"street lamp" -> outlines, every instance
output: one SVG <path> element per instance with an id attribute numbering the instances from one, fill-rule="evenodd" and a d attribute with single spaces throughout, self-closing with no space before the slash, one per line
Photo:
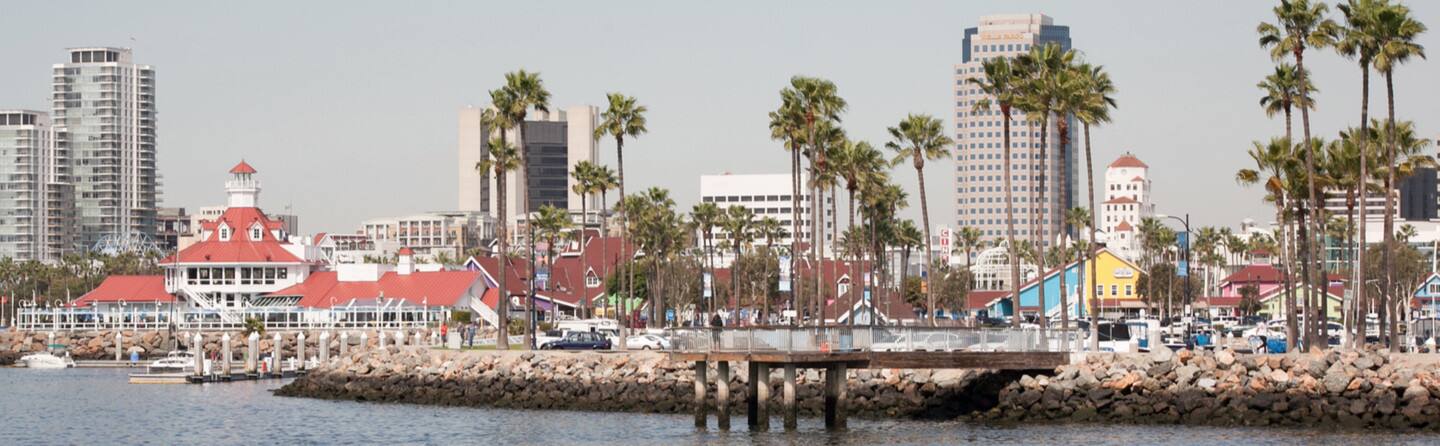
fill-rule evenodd
<path id="1" fill-rule="evenodd" d="M 1191 231 L 1188 212 L 1183 219 L 1179 217 L 1163 214 L 1157 214 L 1156 217 L 1163 219 L 1172 219 L 1182 224 L 1184 228 L 1184 232 L 1181 241 L 1183 245 L 1182 260 L 1181 260 L 1185 277 L 1185 282 L 1186 302 L 1193 302 L 1193 291 L 1191 287 L 1189 270 L 1190 264 L 1190 235 Z M 1185 343 L 1190 344 L 1191 327 L 1190 324 L 1186 324 L 1186 336 Z M 1177 267 L 1177 271 L 1183 270 Z"/>

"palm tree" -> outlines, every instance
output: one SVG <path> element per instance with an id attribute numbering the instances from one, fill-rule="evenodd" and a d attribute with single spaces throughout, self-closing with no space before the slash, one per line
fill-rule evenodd
<path id="1" fill-rule="evenodd" d="M 1026 166 L 1033 184 L 1038 177 L 1038 186 L 1031 186 L 1030 218 L 1032 239 L 1037 250 L 1037 258 L 1043 259 L 1051 220 L 1059 220 L 1060 209 L 1047 205 L 1045 197 L 1048 172 L 1047 138 L 1052 114 L 1057 122 L 1057 132 L 1061 130 L 1058 124 L 1068 120 L 1067 112 L 1073 111 L 1073 107 L 1061 104 L 1074 96 L 1067 93 L 1077 92 L 1076 76 L 1071 75 L 1075 52 L 1064 50 L 1055 42 L 1031 47 L 1031 51 L 1018 57 L 1016 62 L 1022 79 L 1023 91 L 1019 105 L 1026 113 L 1028 120 L 1040 124 L 1040 141 L 1038 146 L 1039 174 L 1035 174 L 1036 167 L 1027 162 Z M 1046 328 L 1045 317 L 1046 303 L 1044 287 L 1038 287 L 1039 320 L 1042 332 Z M 1041 263 L 1040 277 L 1045 277 L 1045 269 Z"/>
<path id="2" fill-rule="evenodd" d="M 635 138 L 647 132 L 645 113 L 649 110 L 644 106 L 638 104 L 635 98 L 618 93 L 609 93 L 607 97 L 609 104 L 607 110 L 601 114 L 601 121 L 595 131 L 595 138 L 599 139 L 607 135 L 613 136 L 616 144 L 618 175 L 618 189 L 623 201 L 626 196 L 624 181 L 623 156 L 624 138 Z M 618 340 L 622 350 L 627 340 L 628 317 L 626 305 L 621 305 L 621 321 Z M 622 228 L 621 243 L 622 251 L 629 252 L 626 242 L 629 235 L 628 215 L 622 212 Z M 628 271 L 623 272 L 627 293 L 633 293 L 632 273 Z M 631 265 L 628 258 L 622 265 Z M 629 296 L 621 303 L 629 303 Z"/>
<path id="3" fill-rule="evenodd" d="M 908 275 L 908 268 L 911 251 L 917 247 L 923 247 L 924 235 L 920 229 L 916 228 L 912 220 L 900 220 L 894 230 L 894 244 L 901 249 L 900 283 L 902 291 Z M 927 301 L 927 305 L 932 305 L 926 307 L 927 319 L 932 319 L 932 326 L 934 312 L 933 301 Z"/>
<path id="4" fill-rule="evenodd" d="M 1273 10 L 1278 23 L 1262 23 L 1257 26 L 1260 46 L 1271 48 L 1271 57 L 1277 61 L 1293 56 L 1296 66 L 1299 99 L 1298 104 L 1312 105 L 1309 95 L 1307 72 L 1304 65 L 1304 53 L 1307 48 L 1321 49 L 1334 44 L 1340 28 L 1333 20 L 1327 18 L 1328 5 L 1318 2 L 1313 4 L 1308 0 L 1283 0 Z M 1323 208 L 1320 192 L 1316 183 L 1315 159 L 1316 150 L 1311 138 L 1309 108 L 1302 105 L 1301 109 L 1305 170 L 1305 176 L 1308 182 L 1310 221 L 1309 238 L 1321 234 L 1319 212 Z M 1324 278 L 1323 264 L 1318 264 L 1315 269 L 1316 275 L 1303 280 L 1311 285 L 1307 289 L 1324 289 Z M 1306 264 L 1320 260 L 1317 243 L 1312 240 L 1307 240 Z M 1319 324 L 1309 324 L 1318 329 Z"/>
<path id="5" fill-rule="evenodd" d="M 1373 15 L 1374 31 L 1373 36 L 1377 50 L 1373 60 L 1374 69 L 1385 77 L 1387 100 L 1387 129 L 1385 141 L 1387 163 L 1398 156 L 1399 135 L 1395 134 L 1396 127 L 1393 80 L 1394 69 L 1414 57 L 1425 58 L 1423 46 L 1416 42 L 1417 37 L 1426 31 L 1425 25 L 1412 17 L 1409 8 L 1403 5 L 1390 5 L 1379 10 Z M 1383 224 L 1386 247 L 1391 246 L 1394 232 L 1393 200 L 1387 199 Z M 1386 272 L 1385 290 L 1394 290 L 1394 262 L 1389 249 L 1382 250 L 1383 268 Z M 1385 191 L 1389 195 L 1395 188 L 1394 169 L 1386 176 Z M 1388 323 L 1387 336 L 1393 343 L 1396 338 L 1396 318 L 1392 317 Z M 1386 294 L 1387 307 L 1393 308 L 1392 297 Z"/>
<path id="6" fill-rule="evenodd" d="M 949 156 L 949 148 L 954 142 L 945 134 L 944 125 L 940 120 L 928 115 L 910 114 L 896 126 L 887 129 L 893 139 L 885 145 L 897 153 L 891 161 L 894 165 L 909 159 L 917 173 L 924 235 L 923 244 L 927 271 L 933 266 L 933 255 L 931 247 L 930 230 L 924 172 L 924 165 L 927 160 L 938 160 Z M 935 306 L 934 287 L 927 287 L 927 310 L 931 312 L 926 315 L 932 326 L 937 324 L 933 313 Z"/>
<path id="7" fill-rule="evenodd" d="M 507 173 L 520 167 L 519 156 L 515 147 L 505 142 L 502 130 L 500 136 L 490 141 L 488 155 L 476 164 L 475 168 L 482 172 L 492 171 L 497 189 L 497 221 L 496 230 L 499 247 L 496 258 L 498 266 L 497 291 L 497 350 L 509 350 L 508 339 L 509 299 L 507 284 L 509 256 L 508 218 L 505 199 L 506 193 Z"/>
<path id="8" fill-rule="evenodd" d="M 732 205 L 726 211 L 724 216 L 720 221 L 720 225 L 726 230 L 735 259 L 732 263 L 731 272 L 732 280 L 731 297 L 732 301 L 730 305 L 732 313 L 737 310 L 741 299 L 739 293 L 739 272 L 738 267 L 742 248 L 753 240 L 752 226 L 754 214 L 750 209 L 739 205 Z"/>
<path id="9" fill-rule="evenodd" d="M 1062 327 L 1069 329 L 1069 315 L 1067 278 L 1064 269 L 1067 265 L 1061 265 L 1062 269 L 1059 275 L 1060 295 L 1060 302 Z M 1067 226 L 1084 227 L 1089 224 L 1090 216 L 1088 209 L 1080 207 L 1072 207 L 1066 213 L 1064 221 Z M 1077 271 L 1078 289 L 1084 289 L 1084 283 L 1085 261 L 1090 254 L 1089 250 L 1075 250 L 1073 254 L 1074 260 L 1078 262 L 1080 267 Z M 1076 238 L 1076 245 L 1080 246 L 1081 239 Z"/>
<path id="10" fill-rule="evenodd" d="M 774 255 L 775 241 L 788 236 L 780 222 L 773 217 L 767 216 L 758 221 L 754 226 L 753 231 L 754 235 L 765 240 L 765 253 L 767 259 L 763 273 L 763 282 L 766 284 L 762 293 L 763 301 L 761 309 L 762 323 L 770 313 L 770 297 L 769 279 L 770 263 L 767 258 Z"/>
<path id="11" fill-rule="evenodd" d="M 969 226 L 965 226 L 956 231 L 956 239 L 966 258 L 966 267 L 971 266 L 972 258 L 974 252 L 984 247 L 985 244 L 983 239 L 984 235 L 983 231 L 978 228 Z"/>
<path id="12" fill-rule="evenodd" d="M 1371 151 L 1369 147 L 1368 110 L 1370 78 L 1370 66 L 1379 49 L 1379 44 L 1376 38 L 1377 29 L 1376 16 L 1381 8 L 1388 5 L 1388 0 L 1349 0 L 1336 6 L 1345 16 L 1346 24 L 1342 30 L 1342 37 L 1336 44 L 1337 51 L 1346 57 L 1357 59 L 1362 73 L 1361 127 L 1359 132 L 1352 132 L 1351 136 L 1357 137 L 1356 148 L 1358 155 L 1358 178 L 1369 178 L 1367 155 Z M 1364 255 L 1355 256 L 1353 291 L 1357 318 L 1353 319 L 1361 328 L 1350 327 L 1352 334 L 1349 338 L 1352 348 L 1365 345 L 1364 329 L 1366 293 L 1366 275 Z M 1362 235 L 1362 246 L 1365 241 L 1368 197 L 1369 187 L 1360 187 L 1359 192 L 1359 206 L 1361 218 L 1356 231 Z"/>
<path id="13" fill-rule="evenodd" d="M 1313 109 L 1313 103 L 1309 101 L 1301 102 L 1297 68 L 1292 64 L 1281 62 L 1274 67 L 1274 72 L 1256 85 L 1263 93 L 1258 102 L 1268 117 L 1273 117 L 1278 114 L 1284 117 L 1286 129 L 1286 138 L 1293 140 L 1292 129 L 1292 116 L 1294 108 L 1302 108 Z M 1309 81 L 1307 72 L 1306 91 L 1314 93 L 1320 92 Z"/>
<path id="14" fill-rule="evenodd" d="M 993 101 L 999 109 L 1002 119 L 1003 171 L 1003 183 L 1006 220 L 1006 239 L 1008 244 L 1011 269 L 1012 306 L 1017 316 L 1011 321 L 1015 327 L 1019 327 L 1020 321 L 1018 314 L 1019 308 L 1020 264 L 1015 237 L 1014 222 L 1014 205 L 1011 168 L 1013 159 L 1011 151 L 1011 132 L 1012 112 L 1017 102 L 1022 99 L 1021 85 L 1023 80 L 1006 57 L 989 58 L 982 63 L 984 77 L 972 77 L 967 80 L 988 96 L 976 102 L 971 112 L 988 111 Z"/>
<path id="15" fill-rule="evenodd" d="M 825 306 L 829 299 L 824 299 L 822 290 L 828 288 L 827 282 L 834 279 L 826 276 L 825 247 L 824 212 L 826 191 L 830 192 L 831 215 L 839 216 L 834 211 L 837 204 L 833 198 L 835 189 L 840 180 L 833 166 L 832 154 L 849 141 L 844 132 L 838 125 L 837 121 L 826 120 L 818 123 L 815 133 L 818 144 L 817 149 L 811 152 L 820 155 L 812 157 L 810 169 L 810 186 L 816 197 L 811 201 L 812 205 L 811 210 L 817 217 L 812 223 L 814 235 L 818 241 L 818 262 L 816 266 L 816 274 L 818 278 L 815 282 L 817 295 L 822 296 L 819 300 L 821 306 L 818 311 L 821 315 L 825 314 Z M 834 277 L 834 262 L 828 264 Z M 838 230 L 838 224 L 831 224 L 832 228 Z"/>
<path id="16" fill-rule="evenodd" d="M 1089 215 L 1089 234 L 1088 241 L 1091 246 L 1095 246 L 1098 214 L 1095 197 L 1095 174 L 1090 135 L 1091 125 L 1099 125 L 1110 121 L 1109 110 L 1115 107 L 1116 103 L 1112 96 L 1117 91 L 1109 76 L 1101 66 L 1089 66 L 1089 69 L 1080 69 L 1085 86 L 1086 98 L 1084 105 L 1076 113 L 1076 117 L 1081 123 L 1084 136 L 1087 177 L 1087 188 Z M 1099 351 L 1098 328 L 1093 322 L 1090 326 L 1091 351 Z M 1089 301 L 1089 314 L 1098 321 L 1098 300 L 1092 297 Z M 1098 283 L 1098 268 L 1091 268 L 1091 285 Z M 1086 287 L 1080 287 L 1082 299 Z"/>
<path id="17" fill-rule="evenodd" d="M 1248 153 L 1256 165 L 1254 169 L 1242 169 L 1236 173 L 1236 181 L 1243 185 L 1263 184 L 1264 189 L 1270 194 L 1268 200 L 1275 204 L 1276 217 L 1281 233 L 1277 237 L 1280 252 L 1285 293 L 1286 331 L 1289 345 L 1292 349 L 1297 341 L 1297 329 L 1294 312 L 1293 289 L 1289 284 L 1292 265 L 1288 258 L 1289 250 L 1287 246 L 1288 234 L 1288 191 L 1292 187 L 1288 184 L 1293 181 L 1289 173 L 1293 168 L 1295 159 L 1294 150 L 1287 138 L 1273 138 L 1268 143 L 1254 142 L 1252 148 Z"/>
<path id="18" fill-rule="evenodd" d="M 548 104 L 550 93 L 545 88 L 538 72 L 530 72 L 523 69 L 505 74 L 506 84 L 500 88 L 508 98 L 504 108 L 497 105 L 497 114 L 506 115 L 510 124 L 514 126 L 517 132 L 517 141 L 516 145 L 519 149 L 521 167 L 520 196 L 520 204 L 526 215 L 527 227 L 531 227 L 530 222 L 532 209 L 529 200 L 528 176 L 529 156 L 526 148 L 525 123 L 528 111 L 532 108 L 540 112 L 548 112 Z M 535 316 L 534 311 L 535 287 L 534 248 L 536 243 L 533 237 L 527 237 L 531 263 L 530 292 L 525 302 L 527 321 L 525 328 L 525 342 L 528 348 L 533 347 L 534 343 L 533 323 Z"/>
<path id="19" fill-rule="evenodd" d="M 600 166 L 590 161 L 581 161 L 575 165 L 571 173 L 575 181 L 572 191 L 581 197 L 581 203 L 582 209 L 580 230 L 577 238 L 581 251 L 581 262 L 582 276 L 588 272 L 588 264 L 585 255 L 585 230 L 588 225 L 588 203 L 590 198 L 595 191 L 595 176 Z M 592 304 L 582 291 L 581 318 L 590 318 L 592 313 Z"/>
<path id="20" fill-rule="evenodd" d="M 831 160 L 833 170 L 844 180 L 848 198 L 848 232 L 853 232 L 855 228 L 856 204 L 856 195 L 869 184 L 886 179 L 885 169 L 889 166 L 882 153 L 865 141 L 847 141 L 835 151 Z M 861 282 L 860 264 L 862 251 L 858 250 L 850 250 L 852 264 L 851 279 L 853 285 Z M 848 300 L 852 303 L 857 300 L 862 287 L 852 285 L 849 289 L 851 295 Z"/>
<path id="21" fill-rule="evenodd" d="M 722 211 L 714 202 L 706 202 L 697 204 L 692 207 L 691 219 L 696 225 L 702 236 L 702 248 L 705 253 L 705 260 L 713 285 L 714 275 L 713 248 L 714 230 L 720 221 Z M 705 311 L 714 311 L 713 300 L 710 306 Z"/>
<path id="22" fill-rule="evenodd" d="M 794 76 L 791 80 L 793 106 L 799 117 L 803 119 L 804 139 L 809 145 L 807 153 L 810 157 L 812 171 L 827 171 L 826 144 L 834 139 L 822 137 L 825 122 L 837 124 L 841 121 L 840 116 L 847 107 L 846 101 L 838 95 L 837 88 L 833 82 L 824 79 L 802 76 Z M 823 216 L 820 211 L 823 203 L 823 191 L 813 186 L 810 198 L 812 217 L 811 224 L 812 258 L 817 262 L 823 262 L 824 253 L 823 242 Z M 817 323 L 823 325 L 823 313 L 824 299 L 821 293 L 821 280 L 815 280 L 815 297 L 821 312 Z M 816 262 L 817 275 L 820 268 Z"/>
<path id="23" fill-rule="evenodd" d="M 801 195 L 800 184 L 800 159 L 804 144 L 806 131 L 804 117 L 800 108 L 797 90 L 786 88 L 780 92 L 782 101 L 778 109 L 769 113 L 769 125 L 772 139 L 784 141 L 784 148 L 789 152 L 791 164 L 791 184 L 792 188 L 791 203 L 791 243 L 789 249 L 789 278 L 792 308 L 798 309 L 801 304 L 796 277 L 798 257 L 798 245 L 801 239 L 800 216 L 800 199 Z"/>
<path id="24" fill-rule="evenodd" d="M 608 191 L 616 187 L 618 183 L 615 172 L 607 166 L 598 165 L 592 173 L 593 190 L 601 195 L 601 200 L 599 208 L 600 216 L 600 231 L 602 239 L 609 236 L 608 229 Z M 611 262 L 608 256 L 607 243 L 601 243 L 602 270 L 600 274 L 602 281 L 609 276 L 608 266 Z M 608 300 L 608 296 L 601 301 L 603 307 Z M 620 315 L 616 314 L 617 320 Z"/>

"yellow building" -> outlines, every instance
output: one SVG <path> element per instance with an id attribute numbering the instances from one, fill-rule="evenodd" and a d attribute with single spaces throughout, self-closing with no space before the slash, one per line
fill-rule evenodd
<path id="1" fill-rule="evenodd" d="M 1124 260 L 1107 250 L 1101 249 L 1093 259 L 1086 259 L 1083 281 L 1087 284 L 1084 291 L 1080 287 L 1080 262 L 1073 262 L 1065 267 L 1065 285 L 1069 306 L 1067 310 L 1071 316 L 1089 315 L 1088 301 L 1093 297 L 1098 297 L 1098 303 L 1103 316 L 1135 315 L 1143 307 L 1138 294 L 1138 280 L 1143 271 L 1137 266 Z M 1032 280 L 1023 285 L 1020 290 L 1022 314 L 1036 314 L 1041 307 L 1039 303 L 1039 289 L 1043 283 L 1047 317 L 1058 317 L 1060 313 L 1060 268 L 1048 270 L 1043 280 Z M 986 308 L 994 315 L 1013 315 L 1008 292 L 987 302 Z M 1096 283 L 1091 284 L 1091 270 L 1097 270 Z"/>
<path id="2" fill-rule="evenodd" d="M 1261 304 L 1260 314 L 1265 315 L 1273 319 L 1284 317 L 1284 291 L 1284 287 L 1278 287 L 1259 297 Z M 1343 298 L 1335 293 L 1340 292 L 1340 287 L 1333 287 L 1326 293 L 1326 300 L 1329 319 L 1337 322 L 1342 314 Z M 1295 298 L 1297 303 L 1307 301 L 1311 291 L 1319 291 L 1313 288 L 1295 288 Z"/>

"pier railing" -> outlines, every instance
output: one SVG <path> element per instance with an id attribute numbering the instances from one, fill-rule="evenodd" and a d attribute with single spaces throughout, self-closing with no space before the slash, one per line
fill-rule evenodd
<path id="1" fill-rule="evenodd" d="M 406 329 L 421 328 L 436 324 L 445 319 L 447 310 L 437 307 L 414 307 L 390 308 L 357 306 L 328 309 L 312 309 L 289 307 L 248 307 L 224 311 L 235 318 L 221 318 L 221 311 L 200 309 L 172 310 L 148 308 L 113 309 L 69 308 L 20 308 L 15 312 L 14 328 L 25 331 L 87 331 L 116 329 L 141 331 L 167 329 L 173 325 L 176 329 L 191 331 L 219 331 L 244 329 L 248 319 L 256 320 L 268 330 L 306 330 L 336 328 L 343 329 Z"/>
<path id="2" fill-rule="evenodd" d="M 680 352 L 815 353 L 858 351 L 907 352 L 1056 352 L 1070 351 L 1079 346 L 1085 334 L 1079 331 L 1051 329 L 1043 332 L 1035 328 L 983 328 L 896 326 L 829 326 L 823 327 L 676 328 L 666 330 L 670 343 L 669 350 Z"/>

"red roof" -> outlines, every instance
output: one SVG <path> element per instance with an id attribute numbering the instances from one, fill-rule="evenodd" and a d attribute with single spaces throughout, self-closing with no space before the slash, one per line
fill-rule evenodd
<path id="1" fill-rule="evenodd" d="M 92 305 L 96 303 L 131 302 L 175 302 L 175 297 L 165 291 L 164 276 L 158 275 L 148 275 L 146 276 L 109 276 L 101 284 L 72 303 L 77 306 Z"/>
<path id="2" fill-rule="evenodd" d="M 1242 300 L 1242 296 L 1213 296 L 1200 298 L 1203 301 L 1210 307 L 1237 307 Z"/>
<path id="3" fill-rule="evenodd" d="M 1132 178 L 1131 182 L 1143 182 L 1144 180 L 1144 178 L 1139 176 L 1135 176 L 1137 177 Z"/>
<path id="4" fill-rule="evenodd" d="M 315 234 L 313 238 L 313 244 L 317 245 L 321 243 L 324 239 L 328 233 L 322 232 Z"/>
<path id="5" fill-rule="evenodd" d="M 1148 166 L 1133 155 L 1129 153 L 1126 153 L 1110 164 L 1109 167 L 1114 168 L 1119 167 L 1142 168 L 1148 168 Z"/>
<path id="6" fill-rule="evenodd" d="M 1104 202 L 1104 204 L 1120 204 L 1137 203 L 1138 201 L 1131 197 L 1127 196 L 1122 196 L 1115 198 L 1111 199 Z"/>
<path id="7" fill-rule="evenodd" d="M 242 160 L 239 164 L 235 165 L 229 172 L 233 174 L 253 174 L 257 172 L 254 168 L 244 161 Z"/>
<path id="8" fill-rule="evenodd" d="M 1127 221 L 1122 221 L 1116 225 L 1115 230 L 1118 231 L 1129 231 L 1133 230 L 1133 226 L 1131 226 Z"/>
<path id="9" fill-rule="evenodd" d="M 269 296 L 301 296 L 298 305 L 308 307 L 328 308 L 331 304 L 342 305 L 353 299 L 368 299 L 380 297 L 402 299 L 414 305 L 455 306 L 465 294 L 482 276 L 478 271 L 450 271 L 414 272 L 404 275 L 388 271 L 376 281 L 350 282 L 340 282 L 335 271 L 314 272 L 302 283 L 269 294 Z"/>
<path id="10" fill-rule="evenodd" d="M 282 222 L 270 219 L 256 207 L 233 207 L 228 209 L 214 221 L 206 221 L 201 223 L 202 230 L 210 232 L 208 237 L 163 260 L 161 264 L 186 263 L 303 263 L 301 259 L 284 248 L 281 243 L 271 231 L 283 226 Z M 229 240 L 224 241 L 220 240 L 219 229 L 222 223 L 230 229 Z M 258 224 L 262 228 L 259 239 L 252 239 L 250 229 Z"/>
<path id="11" fill-rule="evenodd" d="M 413 252 L 410 248 L 406 247 L 402 247 L 397 253 L 397 255 L 404 256 L 413 256 Z"/>
<path id="12" fill-rule="evenodd" d="M 1009 291 L 995 291 L 975 290 L 967 294 L 965 310 L 974 310 L 985 309 L 994 301 L 1003 297 L 1007 297 L 1010 293 Z"/>
<path id="13" fill-rule="evenodd" d="M 1221 283 L 1235 283 L 1239 284 L 1252 282 L 1263 283 L 1277 283 L 1281 282 L 1282 275 L 1280 270 L 1271 265 L 1258 264 L 1247 266 L 1225 278 Z"/>

